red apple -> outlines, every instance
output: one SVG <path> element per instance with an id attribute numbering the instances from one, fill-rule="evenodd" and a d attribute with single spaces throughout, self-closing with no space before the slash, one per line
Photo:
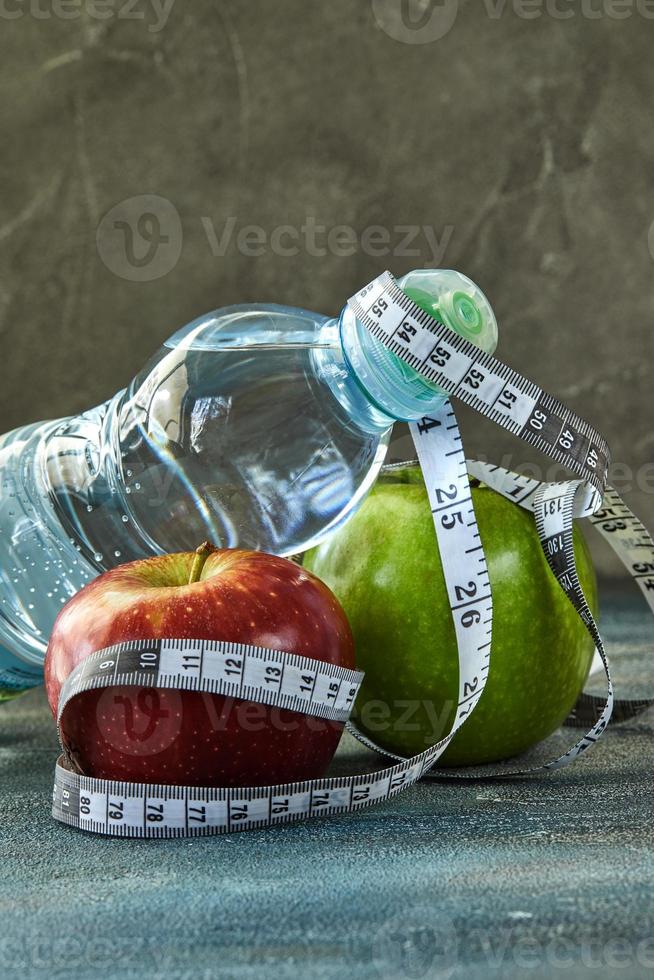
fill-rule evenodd
<path id="1" fill-rule="evenodd" d="M 51 635 L 45 665 L 46 690 L 52 711 L 56 714 L 60 689 L 69 673 L 92 652 L 127 640 L 169 638 L 235 641 L 277 649 L 348 668 L 354 668 L 353 639 L 345 613 L 331 591 L 315 576 L 288 560 L 259 552 L 203 547 L 195 553 L 181 553 L 128 563 L 105 573 L 83 588 L 60 612 Z M 68 702 L 61 720 L 61 739 L 72 769 L 94 777 L 180 785 L 221 786 L 261 785 L 315 778 L 325 773 L 337 746 L 344 725 L 292 711 L 200 692 L 118 686 L 84 692 Z"/>

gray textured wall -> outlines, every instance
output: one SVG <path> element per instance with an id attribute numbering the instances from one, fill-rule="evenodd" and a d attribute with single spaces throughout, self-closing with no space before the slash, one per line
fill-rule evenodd
<path id="1" fill-rule="evenodd" d="M 387 266 L 397 274 L 426 264 L 458 267 L 483 285 L 501 322 L 500 355 L 596 423 L 609 439 L 620 468 L 615 478 L 638 513 L 654 521 L 654 438 L 647 404 L 652 382 L 654 298 L 654 137 L 652 126 L 654 4 L 625 0 L 544 1 L 541 6 L 491 0 L 404 3 L 408 26 L 403 25 L 400 1 L 215 0 L 109 0 L 3 0 L 0 21 L 2 144 L 0 210 L 1 427 L 74 412 L 106 398 L 125 382 L 167 334 L 199 312 L 239 300 L 281 301 L 335 313 L 349 293 Z M 538 457 L 465 412 L 468 451 L 517 463 Z M 284 224 L 298 230 L 297 254 L 285 256 L 270 235 Z M 257 258 L 244 253 L 243 228 L 257 224 L 267 238 Z M 350 225 L 359 237 L 355 246 L 339 236 L 300 230 L 312 222 L 327 229 Z M 401 248 L 402 226 L 414 226 L 413 255 Z M 374 254 L 383 248 L 372 226 L 387 229 L 389 255 Z M 136 221 L 143 211 L 155 214 L 160 226 Z M 115 228 L 116 217 L 132 224 L 134 234 Z"/>

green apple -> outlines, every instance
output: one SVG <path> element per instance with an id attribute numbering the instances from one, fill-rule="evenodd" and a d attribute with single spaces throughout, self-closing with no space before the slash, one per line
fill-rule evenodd
<path id="1" fill-rule="evenodd" d="M 357 666 L 366 673 L 353 716 L 359 728 L 382 747 L 406 756 L 419 753 L 451 731 L 458 694 L 457 645 L 431 512 L 420 468 L 410 467 L 383 475 L 358 512 L 342 529 L 306 555 L 303 563 L 332 589 L 345 609 L 354 634 Z M 486 688 L 473 714 L 453 739 L 438 764 L 469 765 L 501 760 L 520 753 L 550 734 L 563 722 L 585 685 L 595 645 L 546 562 L 532 515 L 492 490 L 473 481 L 472 499 L 488 564 L 493 600 L 493 627 L 490 669 Z M 589 551 L 578 525 L 574 528 L 574 547 L 580 581 L 593 613 L 597 613 L 597 586 Z"/>

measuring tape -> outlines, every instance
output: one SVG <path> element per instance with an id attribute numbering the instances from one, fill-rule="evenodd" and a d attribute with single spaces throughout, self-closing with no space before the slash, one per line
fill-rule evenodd
<path id="1" fill-rule="evenodd" d="M 458 645 L 459 689 L 455 721 L 447 737 L 408 760 L 381 749 L 348 722 L 348 728 L 362 743 L 395 760 L 394 765 L 369 774 L 271 786 L 211 788 L 140 784 L 92 778 L 71 771 L 72 763 L 63 754 L 57 762 L 52 815 L 64 823 L 102 834 L 133 837 L 170 837 L 220 834 L 354 811 L 392 797 L 429 773 L 481 698 L 489 671 L 492 647 L 492 597 L 486 561 L 473 509 L 469 475 L 533 512 L 548 565 L 592 636 L 606 673 L 606 698 L 582 695 L 566 724 L 589 729 L 566 753 L 543 765 L 509 771 L 512 776 L 568 765 L 600 739 L 614 710 L 620 718 L 632 717 L 654 703 L 651 699 L 615 701 L 604 644 L 580 585 L 575 564 L 572 534 L 573 518 L 588 517 L 610 543 L 636 581 L 654 614 L 654 541 L 607 482 L 610 455 L 606 442 L 590 425 L 532 383 L 458 335 L 418 307 L 386 272 L 350 299 L 349 306 L 374 337 L 424 377 L 564 465 L 580 479 L 558 483 L 542 483 L 484 463 L 466 461 L 456 418 L 449 399 L 436 413 L 410 425 L 429 498 Z M 70 699 L 86 690 L 123 684 L 201 691 L 247 700 L 342 722 L 349 718 L 363 675 L 291 653 L 232 643 L 164 639 L 120 644 L 89 656 L 68 677 L 59 696 L 58 720 Z M 448 770 L 448 778 L 467 775 Z"/>

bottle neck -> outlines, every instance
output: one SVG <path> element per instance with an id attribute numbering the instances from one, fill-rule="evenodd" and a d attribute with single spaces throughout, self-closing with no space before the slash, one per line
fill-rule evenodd
<path id="1" fill-rule="evenodd" d="M 448 396 L 419 374 L 372 336 L 368 330 L 355 316 L 350 307 L 344 307 L 339 320 L 340 344 L 349 369 L 369 401 L 390 421 L 415 421 L 440 408 Z"/>
<path id="2" fill-rule="evenodd" d="M 353 422 L 361 431 L 379 438 L 392 427 L 395 419 L 383 406 L 375 401 L 361 383 L 342 346 L 340 332 L 340 319 L 332 318 L 324 323 L 320 329 L 318 342 L 311 352 L 314 373 L 329 389 L 344 411 L 346 418 Z"/>

